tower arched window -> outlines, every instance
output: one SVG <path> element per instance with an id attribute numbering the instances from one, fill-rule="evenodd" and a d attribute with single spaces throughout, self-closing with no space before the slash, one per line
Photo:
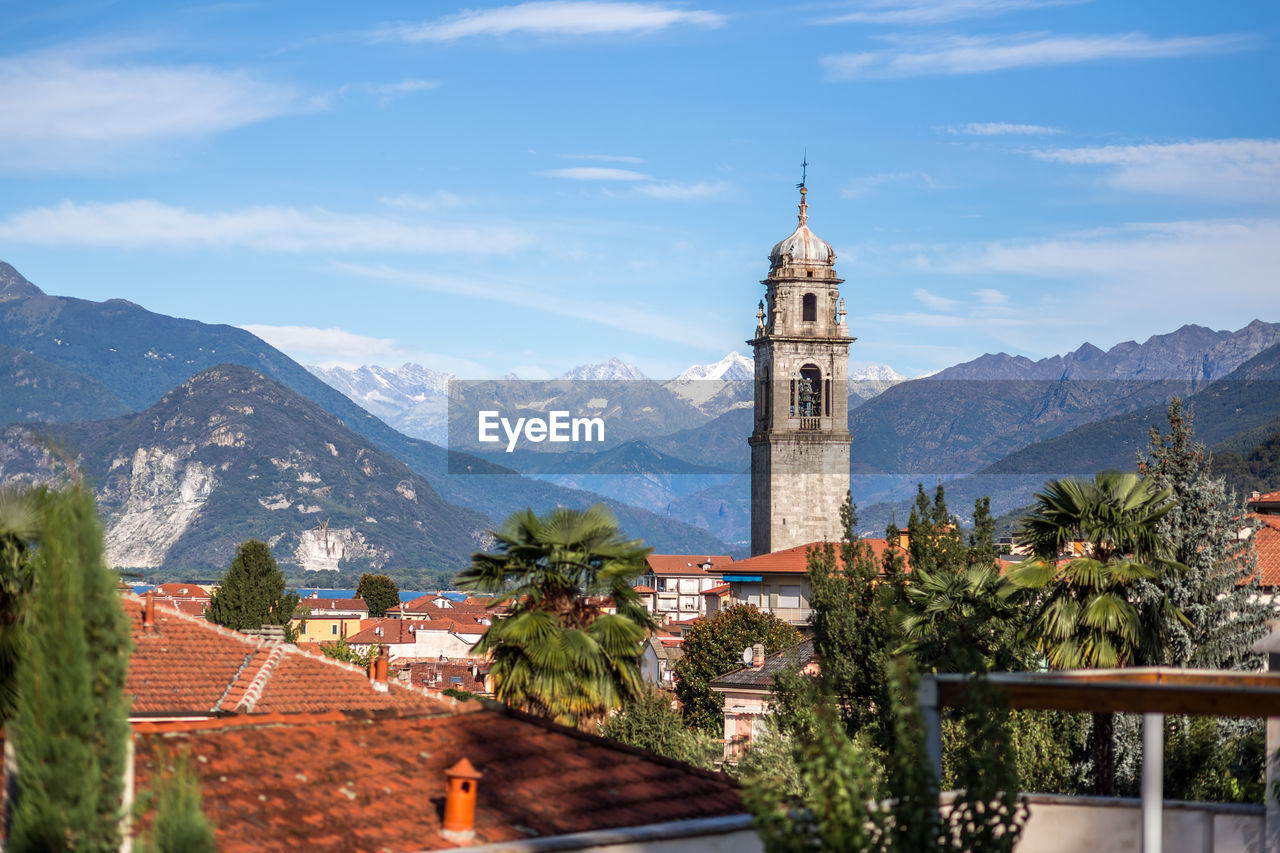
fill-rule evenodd
<path id="1" fill-rule="evenodd" d="M 800 369 L 800 380 L 796 395 L 797 413 L 803 417 L 820 416 L 824 410 L 823 380 L 821 371 L 816 365 L 807 364 Z"/>
<path id="2" fill-rule="evenodd" d="M 802 320 L 805 322 L 815 322 L 817 313 L 817 305 L 816 307 L 817 298 L 815 294 L 811 293 L 807 293 L 803 295 L 802 304 Z"/>

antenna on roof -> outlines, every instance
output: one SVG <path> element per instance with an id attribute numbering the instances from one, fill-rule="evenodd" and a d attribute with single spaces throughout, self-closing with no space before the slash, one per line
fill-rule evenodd
<path id="1" fill-rule="evenodd" d="M 806 189 L 807 172 L 807 147 L 804 151 L 802 163 L 802 181 L 796 185 L 798 189 Z"/>

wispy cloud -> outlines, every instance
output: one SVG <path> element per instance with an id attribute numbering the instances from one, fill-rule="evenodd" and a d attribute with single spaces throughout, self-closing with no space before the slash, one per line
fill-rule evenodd
<path id="1" fill-rule="evenodd" d="M 651 176 L 636 171 L 602 167 L 573 167 L 543 171 L 537 174 L 548 177 L 585 181 L 619 181 L 630 182 L 651 180 Z"/>
<path id="2" fill-rule="evenodd" d="M 929 188 L 935 188 L 936 184 L 930 175 L 922 172 L 902 171 L 892 171 L 857 177 L 851 180 L 842 190 L 842 196 L 846 198 L 860 198 L 866 196 L 883 186 L 895 183 L 912 183 Z"/>
<path id="3" fill-rule="evenodd" d="M 407 79 L 396 83 L 376 84 L 372 83 L 345 85 L 342 90 L 343 94 L 352 91 L 360 91 L 370 94 L 376 98 L 380 106 L 387 106 L 393 101 L 404 96 L 436 88 L 440 85 L 439 81 L 420 79 Z"/>
<path id="4" fill-rule="evenodd" d="M 0 240 L 51 246 L 164 247 L 237 247 L 272 252 L 355 252 L 378 251 L 445 254 L 508 251 L 529 244 L 531 237 L 520 230 L 501 227 L 463 228 L 409 224 L 390 217 L 336 213 L 318 208 L 301 209 L 272 206 L 261 206 L 223 212 L 200 212 L 147 199 L 107 204 L 63 202 L 55 206 L 29 209 L 0 222 Z"/>
<path id="5" fill-rule="evenodd" d="M 1028 279 L 1019 286 L 1025 292 L 1041 291 L 1047 297 L 1069 287 L 1071 305 L 1053 311 L 1055 326 L 1089 327 L 1122 340 L 1132 334 L 1124 329 L 1134 316 L 1142 316 L 1149 329 L 1185 323 L 1192 305 L 1196 322 L 1208 325 L 1229 325 L 1254 316 L 1274 303 L 1275 270 L 1280 267 L 1280 219 L 1196 220 L 1155 223 L 1134 223 L 1123 227 L 1026 242 L 1002 242 L 934 252 L 920 257 L 919 265 L 927 271 L 988 279 L 997 275 Z M 1039 308 L 1035 313 L 1041 323 L 1049 320 Z M 1035 279 L 1054 283 L 1041 288 L 1034 284 Z"/>
<path id="6" fill-rule="evenodd" d="M 976 17 L 988 17 L 1014 12 L 1081 3 L 1090 0 L 869 0 L 858 4 L 854 11 L 824 19 L 822 23 L 857 23 L 929 25 Z"/>
<path id="7" fill-rule="evenodd" d="M 729 338 L 730 330 L 717 328 L 720 324 L 718 318 L 694 317 L 684 320 L 665 312 L 614 300 L 597 300 L 565 296 L 557 292 L 537 290 L 526 283 L 468 277 L 464 278 L 402 269 L 385 265 L 369 265 L 337 263 L 336 267 L 349 273 L 427 291 L 472 297 L 482 300 L 514 305 L 658 339 L 686 344 L 692 340 L 716 340 Z"/>
<path id="8" fill-rule="evenodd" d="M 635 164 L 640 164 L 644 162 L 642 158 L 633 156 L 623 155 L 593 154 L 561 154 L 560 157 L 564 159 L 581 160 L 601 162 L 613 162 Z"/>
<path id="9" fill-rule="evenodd" d="M 583 36 L 613 34 L 645 34 L 680 25 L 719 27 L 725 23 L 725 16 L 711 11 L 681 9 L 653 3 L 595 2 L 588 0 L 547 0 L 478 10 L 466 10 L 454 15 L 422 23 L 390 26 L 374 34 L 377 39 L 389 40 L 445 42 L 473 36 L 506 36 L 521 33 L 546 36 Z"/>
<path id="10" fill-rule="evenodd" d="M 1125 190 L 1220 199 L 1275 201 L 1280 198 L 1280 140 L 1236 139 L 1177 143 L 1056 149 L 1033 152 L 1038 158 L 1074 165 L 1110 167 L 1109 181 L 1112 186 Z"/>
<path id="11" fill-rule="evenodd" d="M 946 311 L 954 309 L 959 303 L 958 300 L 953 299 L 936 295 L 923 288 L 916 288 L 912 294 L 915 299 L 920 302 L 928 308 L 935 311 Z"/>
<path id="12" fill-rule="evenodd" d="M 323 328 L 308 326 L 253 324 L 246 324 L 239 327 L 303 362 L 328 367 L 338 366 L 350 368 L 373 364 L 388 365 L 410 361 L 454 374 L 472 377 L 483 375 L 488 371 L 470 360 L 425 351 L 390 338 L 381 338 L 364 335 L 336 327 Z"/>
<path id="13" fill-rule="evenodd" d="M 1000 122 L 972 122 L 960 126 L 947 128 L 948 133 L 954 135 L 996 136 L 1007 135 L 1055 135 L 1065 131 L 1053 127 L 1029 124 L 1020 124 Z"/>
<path id="14" fill-rule="evenodd" d="M 8 116 L 0 141 L 0 170 L 60 170 L 101 166 L 122 152 L 145 144 L 180 138 L 198 138 L 307 108 L 292 88 L 259 80 L 247 72 L 188 65 L 163 65 L 125 62 L 106 56 L 68 50 L 29 54 L 0 60 L 0 115 Z"/>
<path id="15" fill-rule="evenodd" d="M 461 207 L 466 204 L 466 199 L 462 196 L 443 190 L 439 190 L 427 196 L 422 196 L 409 193 L 404 193 L 394 196 L 381 197 L 379 201 L 384 205 L 398 209 L 419 212 L 430 212 Z"/>
<path id="16" fill-rule="evenodd" d="M 721 197 L 732 189 L 732 185 L 726 181 L 685 183 L 664 181 L 651 184 L 640 185 L 635 187 L 635 192 L 652 198 L 667 200 L 692 200 Z"/>
<path id="17" fill-rule="evenodd" d="M 830 55 L 822 58 L 821 64 L 834 80 L 975 74 L 1024 67 L 1048 66 L 1107 60 L 1134 59 L 1156 59 L 1244 50 L 1258 43 L 1253 37 L 1239 34 L 1161 38 L 1153 38 L 1143 33 L 1103 35 L 1055 35 L 1043 33 L 1026 33 L 1010 36 L 950 36 L 942 38 L 899 39 L 897 46 L 889 50 Z"/>

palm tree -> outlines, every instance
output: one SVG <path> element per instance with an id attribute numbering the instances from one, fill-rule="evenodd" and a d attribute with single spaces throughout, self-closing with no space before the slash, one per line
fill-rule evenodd
<path id="1" fill-rule="evenodd" d="M 1098 474 L 1093 481 L 1051 480 L 1037 497 L 1031 514 L 1022 520 L 1021 539 L 1032 547 L 1033 556 L 1008 571 L 1007 578 L 1013 585 L 1040 591 L 1041 598 L 1033 622 L 1049 666 L 1060 669 L 1090 667 L 1123 667 L 1136 661 L 1156 659 L 1167 624 L 1183 617 L 1164 597 L 1137 604 L 1137 583 L 1181 568 L 1169 558 L 1169 546 L 1157 533 L 1157 524 L 1171 508 L 1170 493 L 1132 473 L 1109 471 Z M 1113 719 L 1110 713 L 1093 714 L 1095 782 L 1098 794 L 1114 793 Z M 1083 555 L 1064 560 L 1059 556 L 1074 541 L 1083 541 Z"/>
<path id="2" fill-rule="evenodd" d="M 491 655 L 496 698 L 514 707 L 569 725 L 588 727 L 644 691 L 638 665 L 643 641 L 654 624 L 631 584 L 645 569 L 645 557 L 652 551 L 641 542 L 626 539 L 609 509 L 597 504 L 583 511 L 560 507 L 541 517 L 529 509 L 515 513 L 493 534 L 497 541 L 496 553 L 478 553 L 456 580 L 460 589 L 495 596 L 492 607 L 509 606 L 508 615 L 494 621 L 476 647 L 478 653 Z M 602 604 L 610 603 L 617 613 L 606 613 Z"/>

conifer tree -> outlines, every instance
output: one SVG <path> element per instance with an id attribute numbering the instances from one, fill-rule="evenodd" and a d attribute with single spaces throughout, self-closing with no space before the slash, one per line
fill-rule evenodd
<path id="1" fill-rule="evenodd" d="M 1255 547 L 1251 538 L 1236 538 L 1246 511 L 1240 500 L 1226 489 L 1224 479 L 1210 474 L 1211 461 L 1204 445 L 1195 440 L 1191 412 L 1184 410 L 1181 399 L 1174 398 L 1167 408 L 1168 434 L 1151 428 L 1149 448 L 1139 459 L 1139 471 L 1161 488 L 1172 491 L 1173 505 L 1158 527 L 1159 534 L 1169 542 L 1174 560 L 1187 566 L 1187 572 L 1169 576 L 1150 586 L 1149 595 L 1163 593 L 1188 619 L 1172 624 L 1162 658 L 1148 662 L 1184 666 L 1231 669 L 1256 667 L 1258 658 L 1250 653 L 1250 645 L 1263 634 L 1270 609 L 1258 600 Z"/>
<path id="2" fill-rule="evenodd" d="M 112 851 L 120 849 L 120 822 L 127 746 L 129 738 L 128 707 L 123 691 L 131 644 L 128 625 L 115 588 L 117 580 L 104 563 L 102 534 L 91 493 L 79 485 L 60 491 L 36 492 L 39 545 L 33 556 L 35 584 L 25 650 L 18 669 L 18 703 L 15 718 L 15 747 L 20 776 L 8 849 L 18 851 Z"/>
<path id="3" fill-rule="evenodd" d="M 214 853 L 215 845 L 212 827 L 202 812 L 199 785 L 186 753 L 181 753 L 177 757 L 171 770 L 160 778 L 154 791 L 150 792 L 154 797 L 154 818 L 150 832 L 140 845 L 140 853 Z"/>
<path id="4" fill-rule="evenodd" d="M 287 626 L 300 600 L 295 592 L 285 593 L 285 579 L 267 544 L 257 540 L 249 540 L 240 545 L 219 588 L 212 596 L 206 615 L 209 621 L 236 630 L 252 630 L 267 625 Z"/>
<path id="5" fill-rule="evenodd" d="M 364 601 L 372 618 L 383 618 L 389 609 L 400 603 L 398 587 L 390 577 L 384 574 L 363 573 L 356 591 L 356 596 Z"/>

